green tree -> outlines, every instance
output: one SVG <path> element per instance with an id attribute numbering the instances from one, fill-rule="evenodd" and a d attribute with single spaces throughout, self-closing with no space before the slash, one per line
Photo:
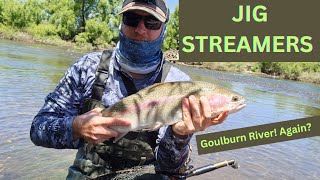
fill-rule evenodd
<path id="1" fill-rule="evenodd" d="M 100 0 L 91 10 L 90 14 L 86 18 L 86 22 L 82 32 L 77 35 L 75 39 L 78 45 L 82 45 L 89 41 L 93 46 L 106 47 L 108 43 L 110 45 L 114 45 L 118 37 L 118 29 L 120 22 L 120 17 L 118 14 L 121 8 L 121 1 L 117 0 Z"/>
<path id="2" fill-rule="evenodd" d="M 97 6 L 97 10 L 101 21 L 106 22 L 108 26 L 112 33 L 112 41 L 115 42 L 118 40 L 118 29 L 121 22 L 121 17 L 122 16 L 118 15 L 121 9 L 121 1 L 117 0 L 100 0 Z"/>
<path id="3" fill-rule="evenodd" d="M 85 32 L 86 22 L 90 17 L 95 17 L 97 14 L 97 10 L 96 6 L 99 1 L 100 0 L 74 0 L 74 10 L 76 17 L 78 25 L 78 30 L 81 34 L 81 32 Z"/>
<path id="4" fill-rule="evenodd" d="M 170 19 L 168 23 L 166 34 L 166 38 L 164 42 L 163 47 L 164 50 L 173 49 L 178 49 L 179 47 L 179 41 L 178 43 L 179 37 L 179 8 L 177 5 L 174 11 L 171 15 Z"/>
<path id="5" fill-rule="evenodd" d="M 32 24 L 33 23 L 37 25 L 39 25 L 45 18 L 46 13 L 44 7 L 44 3 L 42 1 L 36 0 L 27 0 L 24 5 L 25 10 L 26 8 L 26 13 L 28 24 Z"/>
<path id="6" fill-rule="evenodd" d="M 55 25 L 58 35 L 64 40 L 69 40 L 73 39 L 76 34 L 77 28 L 76 20 L 76 16 L 74 10 L 74 5 L 75 7 L 74 1 L 70 0 L 46 0 L 45 4 L 47 8 L 46 13 L 47 18 L 49 23 Z"/>
<path id="7" fill-rule="evenodd" d="M 19 2 L 15 0 L 2 0 L 2 9 L 1 13 L 2 17 L 1 16 L 3 25 L 12 26 L 17 28 L 21 28 L 26 27 L 27 23 L 28 23 L 27 19 L 26 10 L 22 2 Z"/>
<path id="8" fill-rule="evenodd" d="M 3 14 L 4 8 L 4 4 L 3 0 L 0 0 L 0 23 L 3 24 Z"/>

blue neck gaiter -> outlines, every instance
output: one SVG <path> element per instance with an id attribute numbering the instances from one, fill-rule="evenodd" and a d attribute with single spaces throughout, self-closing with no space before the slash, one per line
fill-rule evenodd
<path id="1" fill-rule="evenodd" d="M 162 59 L 162 53 L 161 49 L 165 36 L 165 32 L 166 26 L 164 26 L 160 35 L 158 38 L 152 41 L 136 41 L 127 37 L 119 30 L 119 41 L 116 48 L 116 58 L 121 67 L 130 72 L 142 74 L 146 74 L 156 70 L 157 66 L 158 66 Z"/>

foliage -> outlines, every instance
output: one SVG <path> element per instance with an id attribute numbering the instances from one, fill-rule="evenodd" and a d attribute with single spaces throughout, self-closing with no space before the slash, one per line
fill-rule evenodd
<path id="1" fill-rule="evenodd" d="M 295 63 L 290 63 L 290 65 L 282 65 L 281 70 L 281 75 L 284 76 L 285 79 L 295 80 L 299 80 L 298 79 L 302 71 L 302 67 L 299 64 Z"/>
<path id="2" fill-rule="evenodd" d="M 77 44 L 81 43 L 82 44 L 86 42 L 92 43 L 93 46 L 100 46 L 106 44 L 114 44 L 114 40 L 118 39 L 117 38 L 117 31 L 119 26 L 120 18 L 118 14 L 120 11 L 120 7 L 121 1 L 115 0 L 91 0 L 85 1 L 79 0 L 75 0 L 75 12 L 78 26 L 77 28 L 79 33 L 76 37 Z"/>
<path id="3" fill-rule="evenodd" d="M 117 0 L 107 0 L 106 3 L 99 3 L 101 4 L 100 6 L 107 4 L 105 8 L 107 15 L 105 19 L 101 19 L 109 24 L 108 25 L 108 26 L 112 32 L 112 40 L 113 42 L 117 42 L 118 40 L 118 32 L 121 21 L 121 16 L 118 15 L 121 9 L 121 1 Z"/>
<path id="4" fill-rule="evenodd" d="M 28 24 L 34 24 L 39 25 L 45 17 L 46 13 L 44 7 L 44 3 L 42 1 L 36 0 L 27 0 L 24 5 L 24 7 L 26 11 L 26 13 Z"/>
<path id="5" fill-rule="evenodd" d="M 78 24 L 78 32 L 85 32 L 86 22 L 90 17 L 90 16 L 93 17 L 96 15 L 96 5 L 99 0 L 74 0 L 74 11 Z"/>
<path id="6" fill-rule="evenodd" d="M 10 27 L 0 24 L 0 37 L 2 38 L 6 37 L 5 38 L 9 39 L 13 39 L 13 38 L 17 32 L 16 31 L 14 28 Z"/>
<path id="7" fill-rule="evenodd" d="M 176 6 L 175 10 L 171 16 L 168 24 L 166 34 L 166 38 L 164 42 L 163 47 L 164 50 L 173 49 L 178 49 L 179 47 L 179 12 L 179 8 L 180 7 Z"/>
<path id="8" fill-rule="evenodd" d="M 24 4 L 20 3 L 16 1 L 8 0 L 2 0 L 1 2 L 2 10 L 1 12 L 2 24 L 9 26 L 17 27 L 18 28 L 22 28 L 26 26 L 28 22 L 26 9 L 24 8 Z"/>
<path id="9" fill-rule="evenodd" d="M 97 18 L 95 19 L 91 19 L 87 20 L 85 30 L 86 28 L 86 32 L 83 32 L 78 35 L 77 35 L 75 40 L 78 46 L 79 44 L 80 46 L 88 42 L 95 46 L 106 46 L 106 45 L 111 43 L 112 37 L 112 33 L 110 29 L 108 27 L 106 23 L 107 22 L 102 22 Z"/>
<path id="10" fill-rule="evenodd" d="M 38 24 L 40 25 L 33 24 L 26 28 L 25 30 L 29 33 L 36 37 L 43 37 L 50 36 L 54 36 L 58 35 L 58 33 L 55 26 L 52 24 L 46 23 L 48 24 Z"/>
<path id="11" fill-rule="evenodd" d="M 43 40 L 45 38 L 50 39 L 58 37 L 63 40 L 72 41 L 81 46 L 89 44 L 96 47 L 105 47 L 108 45 L 115 45 L 118 40 L 118 31 L 121 21 L 121 16 L 118 15 L 121 9 L 121 1 L 117 0 L 0 0 L 0 25 L 3 27 L 9 27 L 23 33 L 31 34 L 33 40 L 34 38 Z M 179 8 L 177 6 L 171 17 L 167 27 L 167 37 L 163 45 L 164 50 L 171 49 L 178 49 Z M 2 33 L 3 36 L 10 33 Z"/>
<path id="12" fill-rule="evenodd" d="M 280 75 L 281 73 L 280 68 L 281 70 L 280 63 L 278 62 L 260 62 L 259 64 L 261 71 L 262 72 L 267 74 Z"/>
<path id="13" fill-rule="evenodd" d="M 253 69 L 256 71 L 260 70 L 260 72 L 273 75 L 280 76 L 286 79 L 295 80 L 299 80 L 304 79 L 307 77 L 313 79 L 312 75 L 311 77 L 306 74 L 315 74 L 318 76 L 320 73 L 320 63 L 318 62 L 260 62 L 255 65 Z"/>
<path id="14" fill-rule="evenodd" d="M 281 63 L 281 75 L 286 79 L 296 80 L 300 80 L 303 74 L 305 77 L 305 73 L 310 74 L 319 74 L 320 70 L 320 63 L 318 62 L 295 62 L 297 63 L 291 62 L 287 62 L 285 63 Z"/>
<path id="15" fill-rule="evenodd" d="M 73 39 L 76 34 L 77 27 L 76 18 L 74 10 L 74 6 L 75 6 L 74 2 L 70 0 L 45 0 L 46 7 L 47 7 L 46 11 L 47 17 L 48 22 L 56 27 L 58 35 L 64 40 L 69 40 Z"/>

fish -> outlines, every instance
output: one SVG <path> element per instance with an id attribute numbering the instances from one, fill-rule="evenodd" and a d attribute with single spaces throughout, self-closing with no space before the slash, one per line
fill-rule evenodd
<path id="1" fill-rule="evenodd" d="M 172 125 L 182 120 L 182 99 L 191 95 L 194 95 L 200 107 L 200 96 L 207 96 L 210 105 L 212 118 L 216 117 L 224 111 L 228 111 L 228 114 L 236 113 L 245 107 L 246 98 L 239 94 L 223 87 L 212 83 L 200 81 L 179 81 L 177 82 L 171 82 L 157 83 L 141 90 L 136 93 L 124 98 L 108 108 L 101 110 L 102 116 L 107 117 L 121 118 L 130 120 L 131 124 L 130 126 L 111 126 L 110 128 L 118 132 L 120 134 L 113 140 L 116 142 L 130 131 L 154 131 L 165 125 Z"/>

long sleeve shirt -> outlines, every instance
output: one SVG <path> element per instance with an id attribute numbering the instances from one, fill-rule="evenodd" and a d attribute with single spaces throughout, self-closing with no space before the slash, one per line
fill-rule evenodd
<path id="1" fill-rule="evenodd" d="M 45 147 L 61 149 L 65 148 L 76 149 L 83 146 L 84 142 L 82 139 L 74 141 L 72 129 L 72 123 L 74 119 L 79 113 L 85 100 L 91 97 L 92 93 L 92 87 L 96 77 L 95 73 L 101 58 L 101 52 L 96 52 L 85 55 L 73 64 L 66 72 L 55 90 L 45 98 L 45 102 L 43 106 L 35 117 L 31 125 L 30 136 L 34 144 Z M 169 171 L 180 168 L 186 160 L 189 152 L 189 143 L 192 135 L 180 137 L 174 137 L 172 132 L 171 125 L 160 128 L 157 142 L 156 157 L 160 164 L 161 169 Z M 125 86 L 122 81 L 120 74 L 121 68 L 114 59 L 113 54 L 109 67 L 109 77 L 106 85 L 104 94 L 101 100 L 105 106 L 110 106 L 128 95 Z M 164 82 L 185 81 L 191 81 L 190 77 L 175 67 L 172 66 Z M 144 83 L 140 82 L 136 84 L 138 90 L 151 85 L 160 71 L 161 67 Z"/>

